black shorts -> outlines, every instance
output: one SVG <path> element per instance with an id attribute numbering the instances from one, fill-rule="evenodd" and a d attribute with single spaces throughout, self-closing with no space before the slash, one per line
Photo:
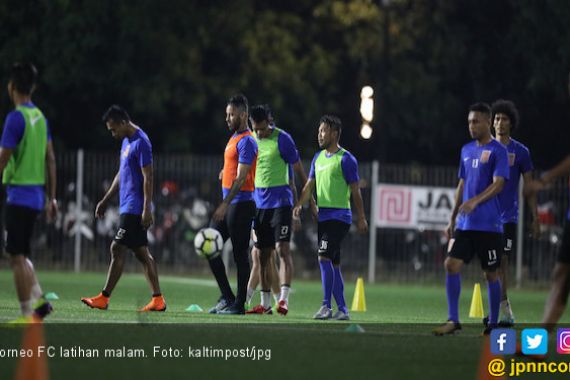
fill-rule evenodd
<path id="1" fill-rule="evenodd" d="M 505 256 L 509 257 L 512 253 L 516 253 L 517 228 L 517 224 L 513 223 L 507 223 L 503 225 L 504 247 L 504 252 Z"/>
<path id="2" fill-rule="evenodd" d="M 567 219 L 564 229 L 563 235 L 562 244 L 559 251 L 557 261 L 562 263 L 569 264 L 570 264 L 570 221 L 568 220 Z"/>
<path id="3" fill-rule="evenodd" d="M 28 207 L 8 204 L 5 208 L 5 224 L 7 236 L 6 237 L 6 252 L 11 255 L 29 255 L 31 251 L 31 240 L 33 233 L 35 223 L 40 213 L 39 211 Z"/>
<path id="4" fill-rule="evenodd" d="M 451 257 L 462 260 L 466 263 L 469 263 L 474 255 L 479 255 L 481 266 L 483 270 L 492 272 L 499 268 L 502 255 L 503 255 L 503 245 L 504 241 L 501 233 L 481 231 L 470 231 L 456 230 L 454 237 L 447 255 Z"/>
<path id="5" fill-rule="evenodd" d="M 147 232 L 142 225 L 142 215 L 130 214 L 125 213 L 120 215 L 120 221 L 119 228 L 114 238 L 114 241 L 131 249 L 136 249 L 148 245 Z"/>
<path id="6" fill-rule="evenodd" d="M 222 221 L 218 222 L 211 220 L 209 226 L 219 231 L 223 238 L 224 242 L 229 238 L 231 239 L 234 255 L 234 259 L 244 257 L 248 257 L 248 251 L 250 239 L 252 223 L 255 216 L 255 203 L 252 201 L 244 201 L 228 205 L 225 217 Z"/>
<path id="7" fill-rule="evenodd" d="M 258 209 L 254 220 L 253 227 L 256 233 L 257 239 L 255 246 L 260 249 L 265 248 L 273 248 L 276 242 L 289 242 L 291 238 L 292 208 L 290 207 L 280 207 L 282 208 L 264 209 Z"/>
<path id="8" fill-rule="evenodd" d="M 337 220 L 328 220 L 318 223 L 318 255 L 330 259 L 333 263 L 333 265 L 340 265 L 340 250 L 342 241 L 348 232 L 351 225 Z"/>

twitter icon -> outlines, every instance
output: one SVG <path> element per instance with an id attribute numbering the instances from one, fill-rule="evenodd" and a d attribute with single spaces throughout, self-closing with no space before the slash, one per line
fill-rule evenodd
<path id="1" fill-rule="evenodd" d="M 548 332 L 544 329 L 523 329 L 521 336 L 522 350 L 523 354 L 528 355 L 534 354 L 543 355 L 547 353 L 548 349 Z"/>

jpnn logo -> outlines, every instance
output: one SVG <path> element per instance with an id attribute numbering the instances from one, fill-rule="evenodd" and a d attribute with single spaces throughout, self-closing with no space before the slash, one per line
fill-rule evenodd
<path id="1" fill-rule="evenodd" d="M 493 329 L 491 332 L 490 342 L 491 346 L 491 353 L 501 355 L 510 354 L 514 354 L 516 351 L 516 334 L 515 330 L 511 329 Z"/>
<path id="2" fill-rule="evenodd" d="M 523 329 L 521 336 L 522 353 L 526 355 L 535 355 L 533 354 L 543 355 L 547 353 L 548 347 L 548 332 L 544 329 Z"/>

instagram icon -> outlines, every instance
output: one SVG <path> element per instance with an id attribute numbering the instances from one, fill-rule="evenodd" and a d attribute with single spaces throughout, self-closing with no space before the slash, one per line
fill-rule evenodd
<path id="1" fill-rule="evenodd" d="M 570 329 L 566 328 L 559 328 L 557 332 L 557 352 L 560 354 L 570 354 Z"/>

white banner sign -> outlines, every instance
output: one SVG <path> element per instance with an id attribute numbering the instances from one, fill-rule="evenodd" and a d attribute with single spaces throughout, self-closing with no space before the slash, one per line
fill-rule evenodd
<path id="1" fill-rule="evenodd" d="M 377 227 L 386 228 L 396 228 L 419 229 L 441 230 L 448 224 L 454 202 L 455 192 L 454 188 L 378 184 L 376 187 L 376 201 L 377 209 L 373 211 Z"/>

